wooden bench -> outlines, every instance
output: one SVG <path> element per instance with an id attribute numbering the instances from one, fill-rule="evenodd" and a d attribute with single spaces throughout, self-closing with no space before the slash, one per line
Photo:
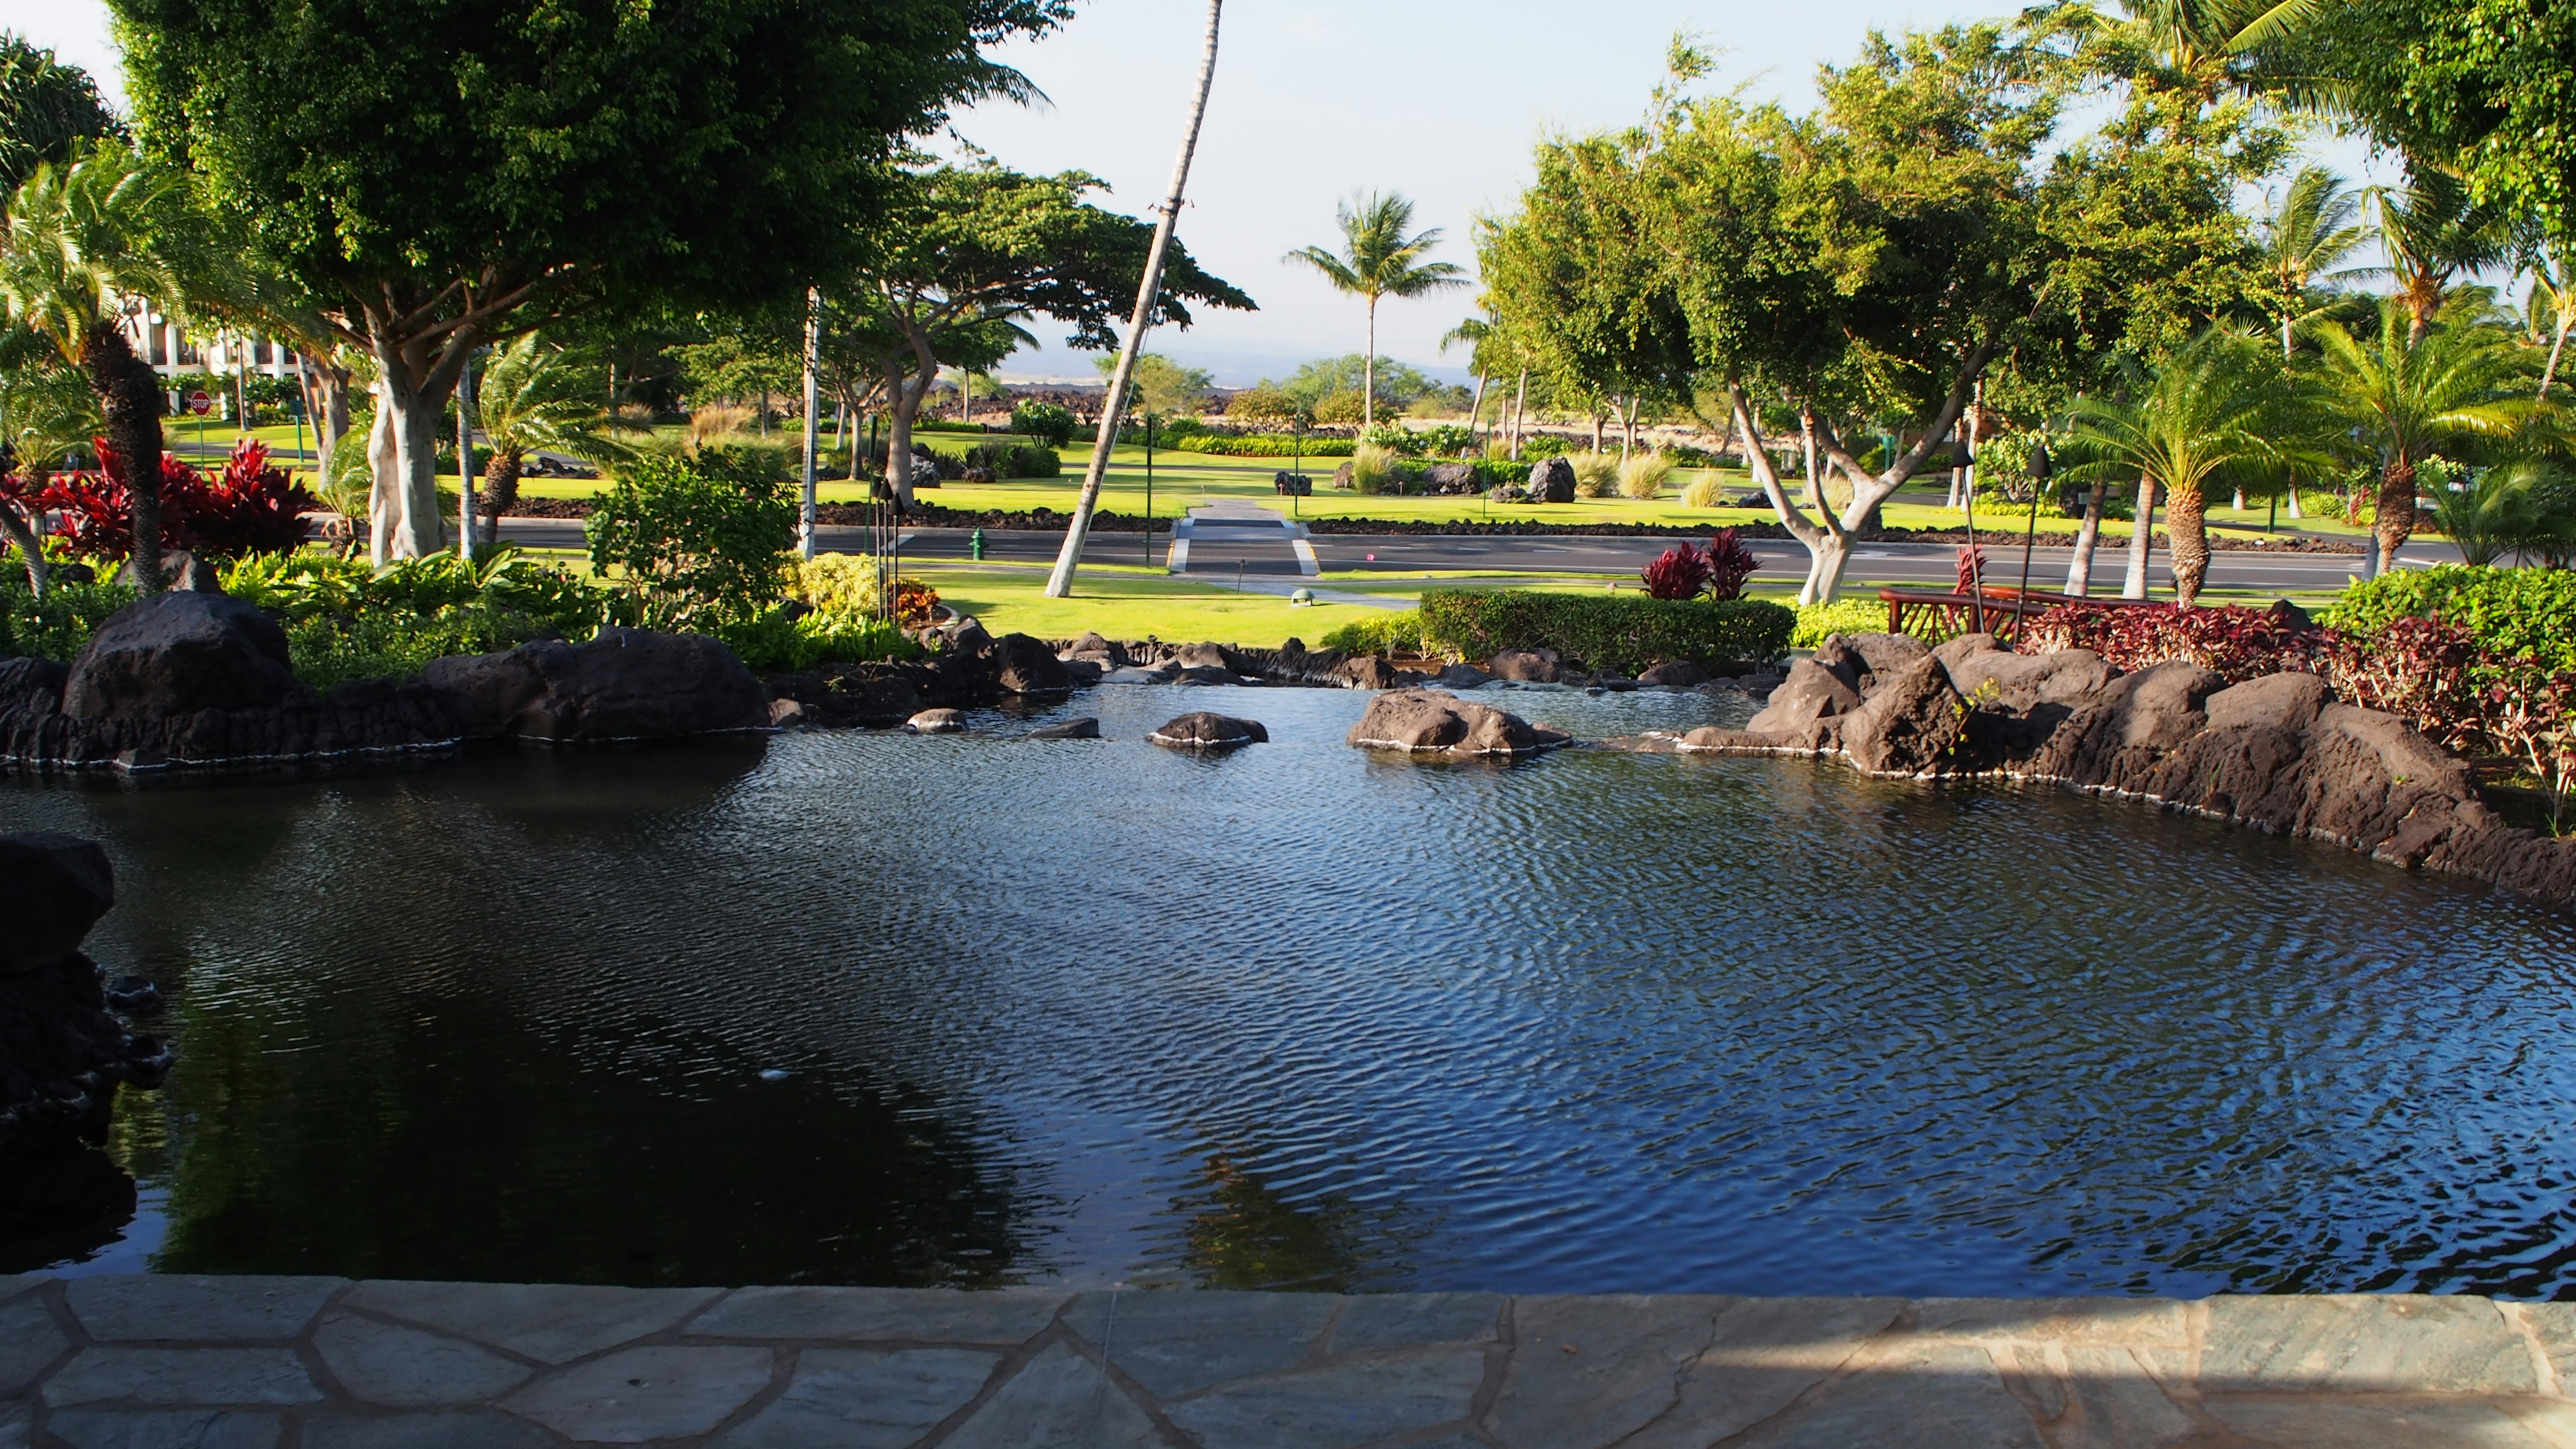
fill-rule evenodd
<path id="1" fill-rule="evenodd" d="M 1935 641 L 1982 628 L 2003 643 L 2010 644 L 2024 621 L 2064 603 L 2080 603 L 2110 608 L 2153 607 L 2161 601 L 2092 597 L 2078 598 L 2061 593 L 1991 585 L 1976 594 L 1948 591 L 1881 588 L 1878 595 L 1888 606 L 1888 633 L 1910 633 Z"/>

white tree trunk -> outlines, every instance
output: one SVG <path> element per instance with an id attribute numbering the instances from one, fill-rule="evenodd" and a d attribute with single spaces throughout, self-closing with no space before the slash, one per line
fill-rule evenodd
<path id="1" fill-rule="evenodd" d="M 1515 462 L 1522 459 L 1528 369 L 1524 366 L 1519 372 L 1510 428 L 1510 459 Z"/>
<path id="2" fill-rule="evenodd" d="M 402 508 L 400 481 L 393 441 L 393 412 L 383 403 L 381 385 L 368 439 L 368 457 L 371 479 L 369 513 L 371 566 L 380 568 L 393 560 L 393 542 Z"/>
<path id="3" fill-rule="evenodd" d="M 2088 597 L 2091 571 L 2100 533 L 2106 484 L 2098 480 L 2090 490 L 2069 566 L 2064 592 L 2071 597 Z"/>
<path id="4" fill-rule="evenodd" d="M 394 560 L 423 557 L 442 551 L 447 545 L 438 502 L 435 450 L 438 427 L 452 379 L 439 387 L 435 367 L 424 379 L 396 340 L 379 332 L 374 347 L 379 371 L 378 414 L 388 424 L 379 431 L 375 491 L 380 503 L 390 494 L 394 507 L 390 530 L 382 534 L 384 558 Z M 460 337 L 447 345 L 454 348 L 468 343 Z"/>
<path id="5" fill-rule="evenodd" d="M 1094 449 L 1063 544 L 1044 591 L 1046 597 L 1068 596 L 1116 440 L 1116 418 L 1123 417 L 1138 358 L 1151 323 L 1165 262 L 1184 197 L 1188 175 L 1206 109 L 1218 53 L 1223 0 L 1210 0 L 1206 36 L 1194 99 L 1167 196 L 1149 250 L 1129 328 L 1104 401 L 1103 420 L 1096 433 Z M 1371 311 L 1372 364 L 1374 322 Z"/>
<path id="6" fill-rule="evenodd" d="M 1481 369 L 1477 375 L 1477 382 L 1471 414 L 1471 443 L 1481 437 L 1490 437 L 1484 428 L 1482 417 L 1482 407 L 1488 386 L 1488 374 Z"/>
<path id="7" fill-rule="evenodd" d="M 1373 293 L 1366 300 L 1366 347 L 1364 353 L 1364 431 L 1374 426 L 1374 374 L 1376 297 Z"/>
<path id="8" fill-rule="evenodd" d="M 2141 478 L 2128 569 L 2123 591 L 2123 598 L 2144 600 L 2148 595 L 2149 564 L 2152 547 L 2153 520 L 2156 503 L 2156 484 L 2152 478 Z"/>

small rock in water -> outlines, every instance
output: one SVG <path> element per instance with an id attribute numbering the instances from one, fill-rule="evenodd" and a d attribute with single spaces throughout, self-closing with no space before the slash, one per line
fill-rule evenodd
<path id="1" fill-rule="evenodd" d="M 1100 739 L 1099 721 L 1092 717 L 1080 717 L 1032 730 L 1027 738 L 1035 740 L 1074 739 Z"/>
<path id="2" fill-rule="evenodd" d="M 934 733 L 961 732 L 967 727 L 962 711 L 945 708 L 936 708 L 922 711 L 910 717 L 905 726 L 910 731 L 923 734 Z"/>
<path id="3" fill-rule="evenodd" d="M 773 1068 L 763 1070 L 758 1073 L 759 1079 L 766 1082 L 781 1082 L 789 1079 L 790 1073 L 785 1070 Z"/>
<path id="4" fill-rule="evenodd" d="M 162 994 L 156 983 L 138 975 L 127 974 L 115 977 L 106 982 L 102 989 L 107 1004 L 115 1010 L 129 1012 L 141 1010 L 158 1003 Z"/>
<path id="5" fill-rule="evenodd" d="M 1192 712 L 1178 717 L 1153 732 L 1148 738 L 1153 743 L 1169 747 L 1188 749 L 1227 749 L 1269 740 L 1266 728 L 1258 722 L 1203 712 Z"/>

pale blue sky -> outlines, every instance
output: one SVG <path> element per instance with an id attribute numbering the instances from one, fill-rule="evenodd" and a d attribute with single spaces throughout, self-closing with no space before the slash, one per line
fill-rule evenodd
<path id="1" fill-rule="evenodd" d="M 1724 52 L 1718 85 L 1750 81 L 1752 95 L 1806 102 L 1817 63 L 1849 56 L 1866 31 L 2010 12 L 2012 0 L 1811 0 L 1789 5 L 1722 5 L 1661 0 L 1601 0 L 1591 5 L 1502 0 L 1432 5 L 1409 0 L 1236 0 L 1228 9 L 1218 71 L 1180 236 L 1203 263 L 1260 301 L 1258 314 L 1214 314 L 1186 333 L 1158 331 L 1151 345 L 1238 384 L 1287 371 L 1303 358 L 1359 350 L 1361 306 L 1280 259 L 1293 246 L 1334 240 L 1335 202 L 1361 189 L 1394 190 L 1417 200 L 1419 223 L 1444 229 L 1447 259 L 1472 265 L 1467 225 L 1478 212 L 1507 209 L 1526 178 L 1531 144 L 1550 130 L 1587 130 L 1623 124 L 1642 112 L 1672 34 L 1687 29 Z M 1064 32 L 1006 53 L 1050 98 L 1040 107 L 986 106 L 958 118 L 958 133 L 1016 168 L 1092 170 L 1115 188 L 1109 204 L 1138 213 L 1156 200 L 1169 174 L 1203 32 L 1204 0 L 1089 0 Z M 100 0 L 0 0 L 0 23 L 108 77 L 116 61 Z M 1380 350 L 1418 365 L 1438 364 L 1437 338 L 1469 312 L 1469 291 L 1384 304 Z M 1090 359 L 1057 346 L 1062 330 L 1038 326 L 1051 345 L 1004 365 L 1012 375 L 1088 375 Z"/>

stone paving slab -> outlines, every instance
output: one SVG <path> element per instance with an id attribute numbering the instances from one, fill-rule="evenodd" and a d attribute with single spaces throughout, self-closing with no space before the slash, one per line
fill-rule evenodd
<path id="1" fill-rule="evenodd" d="M 2576 1449 L 2576 1305 L 2502 1303 L 2470 1297 L 2232 1297 L 2201 1300 L 1760 1299 L 1714 1296 L 1313 1295 L 1168 1291 L 969 1293 L 799 1287 L 668 1290 L 288 1279 L 112 1277 L 0 1280 L 0 1449 L 553 1449 L 586 1443 L 748 1449 L 1758 1449 L 1895 1444 L 1931 1449 L 2444 1449 Z"/>

